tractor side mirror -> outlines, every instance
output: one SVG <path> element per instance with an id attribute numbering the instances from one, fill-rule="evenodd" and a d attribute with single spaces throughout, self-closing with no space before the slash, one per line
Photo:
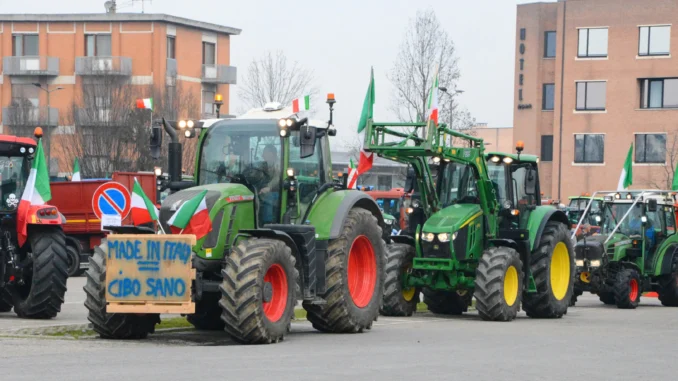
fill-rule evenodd
<path id="1" fill-rule="evenodd" d="M 412 167 L 408 167 L 404 190 L 405 193 L 410 193 L 414 190 L 416 179 L 416 175 L 414 170 Z"/>
<path id="2" fill-rule="evenodd" d="M 154 122 L 151 130 L 150 143 L 151 155 L 153 159 L 159 159 L 161 155 L 162 141 L 162 137 L 163 133 L 162 126 L 161 122 L 159 123 Z"/>
<path id="3" fill-rule="evenodd" d="M 316 128 L 306 125 L 301 128 L 299 132 L 301 150 L 300 151 L 300 158 L 304 158 L 309 157 L 313 155 L 315 151 L 316 139 Z"/>
<path id="4" fill-rule="evenodd" d="M 537 191 L 537 174 L 535 170 L 533 169 L 528 169 L 525 178 L 525 191 L 526 195 L 536 195 Z"/>
<path id="5" fill-rule="evenodd" d="M 647 206 L 647 210 L 650 212 L 656 212 L 658 207 L 657 200 L 655 199 L 648 199 Z"/>

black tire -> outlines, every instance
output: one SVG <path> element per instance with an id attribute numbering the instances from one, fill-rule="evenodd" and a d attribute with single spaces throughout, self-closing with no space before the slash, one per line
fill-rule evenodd
<path id="1" fill-rule="evenodd" d="M 510 321 L 514 319 L 519 311 L 523 286 L 523 279 L 522 264 L 519 253 L 514 249 L 506 247 L 494 247 L 484 251 L 476 269 L 475 288 L 476 308 L 481 318 L 487 321 Z M 514 289 L 505 290 L 508 285 Z"/>
<path id="2" fill-rule="evenodd" d="M 349 212 L 339 237 L 329 241 L 328 254 L 326 261 L 326 275 L 327 288 L 325 293 L 321 296 L 326 300 L 326 304 L 320 305 L 304 302 L 303 306 L 307 313 L 307 318 L 312 324 L 314 328 L 322 332 L 343 333 L 356 333 L 371 328 L 372 324 L 378 317 L 383 294 L 385 259 L 385 246 L 377 219 L 369 211 L 359 208 L 353 208 Z M 368 240 L 374 254 L 376 274 L 371 299 L 361 307 L 357 306 L 349 291 L 348 278 L 349 255 L 353 244 L 359 241 L 366 242 L 360 237 L 364 237 Z"/>
<path id="3" fill-rule="evenodd" d="M 616 305 L 614 293 L 606 291 L 607 292 L 601 292 L 598 294 L 599 298 L 600 301 L 606 305 Z"/>
<path id="4" fill-rule="evenodd" d="M 19 317 L 35 319 L 47 319 L 54 318 L 60 311 L 67 288 L 67 254 L 64 234 L 60 227 L 30 226 L 28 233 L 28 239 L 32 255 L 32 272 L 24 285 L 15 284 L 10 287 L 15 312 Z"/>
<path id="5" fill-rule="evenodd" d="M 614 297 L 618 308 L 623 309 L 635 309 L 639 305 L 640 297 L 642 290 L 640 277 L 637 271 L 633 269 L 623 269 L 616 274 L 614 286 Z"/>
<path id="6" fill-rule="evenodd" d="M 678 256 L 675 256 L 673 262 L 672 273 L 668 275 L 662 276 L 659 281 L 660 286 L 658 292 L 658 298 L 663 305 L 669 307 L 678 307 Z"/>
<path id="7" fill-rule="evenodd" d="M 10 292 L 7 287 L 5 287 L 0 289 L 0 312 L 10 312 L 13 306 L 12 301 L 12 296 Z"/>
<path id="8" fill-rule="evenodd" d="M 394 243 L 386 245 L 386 254 L 387 260 L 384 286 L 383 305 L 380 312 L 385 316 L 411 316 L 416 310 L 419 300 L 420 288 L 414 288 L 404 291 L 402 283 L 403 275 L 412 265 L 415 254 L 415 250 L 412 245 Z"/>
<path id="9" fill-rule="evenodd" d="M 462 313 L 467 312 L 473 296 L 471 292 L 467 291 L 462 295 L 454 291 L 442 291 L 425 288 L 421 291 L 424 295 L 424 303 L 427 304 L 427 308 L 431 313 L 443 315 L 461 315 Z"/>
<path id="10" fill-rule="evenodd" d="M 186 317 L 188 322 L 194 326 L 196 330 L 207 331 L 223 331 L 225 324 L 221 318 L 222 309 L 219 304 L 221 293 L 203 293 L 202 297 L 203 298 L 196 303 L 196 313 L 187 315 Z"/>
<path id="11" fill-rule="evenodd" d="M 67 251 L 68 277 L 73 277 L 77 275 L 80 269 L 80 256 L 79 252 L 76 248 L 71 245 L 67 245 L 66 248 Z"/>
<path id="12" fill-rule="evenodd" d="M 578 299 L 578 296 L 581 296 L 583 293 L 584 292 L 575 285 L 570 302 L 569 306 L 571 307 L 575 306 Z"/>
<path id="13" fill-rule="evenodd" d="M 131 339 L 143 339 L 155 331 L 156 324 L 160 323 L 159 314 L 138 314 L 106 313 L 106 252 L 101 248 L 107 245 L 105 238 L 99 247 L 95 247 L 93 256 L 89 257 L 89 268 L 86 273 L 86 284 L 84 288 L 86 295 L 85 306 L 88 310 L 88 319 L 92 324 L 93 330 L 103 338 L 120 340 Z"/>
<path id="14" fill-rule="evenodd" d="M 536 285 L 537 292 L 533 293 L 524 292 L 523 299 L 523 308 L 528 316 L 534 318 L 561 318 L 567 311 L 572 295 L 576 270 L 574 256 L 574 251 L 568 228 L 565 224 L 550 220 L 546 225 L 536 249 L 530 255 L 530 270 Z M 568 278 L 568 287 L 556 291 L 560 294 L 556 295 L 551 283 L 551 273 L 555 248 L 560 244 L 565 245 L 568 258 L 562 265 L 565 271 L 565 263 L 569 264 L 569 275 L 563 275 L 563 282 Z"/>
<path id="15" fill-rule="evenodd" d="M 222 271 L 221 299 L 219 303 L 222 309 L 221 318 L 225 323 L 225 330 L 235 341 L 245 344 L 267 344 L 280 342 L 288 332 L 297 299 L 299 274 L 295 266 L 295 260 L 289 247 L 280 240 L 251 238 L 242 241 L 234 248 L 229 257 L 226 257 Z M 282 307 L 280 317 L 273 321 L 268 318 L 265 311 L 265 298 L 274 298 L 270 284 L 264 279 L 269 269 L 276 269 L 280 278 L 285 275 L 287 298 L 281 299 Z"/>

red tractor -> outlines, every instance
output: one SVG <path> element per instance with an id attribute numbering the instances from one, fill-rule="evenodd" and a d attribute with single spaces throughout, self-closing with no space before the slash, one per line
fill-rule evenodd
<path id="1" fill-rule="evenodd" d="M 9 312 L 13 307 L 15 313 L 22 318 L 48 319 L 54 317 L 59 313 L 64 300 L 66 289 L 68 263 L 65 237 L 62 228 L 64 218 L 55 207 L 48 205 L 31 205 L 25 215 L 27 223 L 27 238 L 23 245 L 19 245 L 18 234 L 18 208 L 27 185 L 33 161 L 37 153 L 41 155 L 33 139 L 4 135 L 0 136 L 0 312 Z M 36 129 L 36 138 L 40 139 L 42 135 L 41 129 Z"/>

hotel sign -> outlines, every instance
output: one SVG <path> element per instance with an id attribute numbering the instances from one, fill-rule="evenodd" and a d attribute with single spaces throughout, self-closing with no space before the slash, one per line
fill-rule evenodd
<path id="1" fill-rule="evenodd" d="M 518 93 L 518 98 L 519 102 L 518 106 L 518 110 L 531 109 L 533 105 L 523 103 L 524 99 L 523 98 L 524 71 L 524 65 L 525 61 L 524 56 L 526 48 L 524 43 L 526 39 L 526 29 L 521 27 L 520 32 L 519 59 L 518 61 L 519 67 L 519 76 L 518 80 L 519 84 Z"/>

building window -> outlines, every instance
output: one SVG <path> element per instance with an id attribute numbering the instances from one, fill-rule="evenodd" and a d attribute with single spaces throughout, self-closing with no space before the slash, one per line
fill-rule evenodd
<path id="1" fill-rule="evenodd" d="M 543 84 L 542 110 L 554 110 L 555 84 Z"/>
<path id="2" fill-rule="evenodd" d="M 167 58 L 171 59 L 175 59 L 176 58 L 175 53 L 176 55 L 176 41 L 174 36 L 168 36 L 167 39 Z"/>
<path id="3" fill-rule="evenodd" d="M 202 64 L 205 65 L 215 65 L 216 63 L 216 54 L 215 56 L 216 47 L 214 43 L 204 42 L 203 41 L 202 56 Z"/>
<path id="4" fill-rule="evenodd" d="M 544 57 L 547 58 L 554 58 L 556 55 L 556 32 L 554 31 L 549 31 L 545 32 L 545 39 L 544 46 L 545 48 L 544 53 Z"/>
<path id="5" fill-rule="evenodd" d="M 645 26 L 639 28 L 639 56 L 668 55 L 670 54 L 670 26 Z"/>
<path id="6" fill-rule="evenodd" d="M 392 175 L 378 175 L 377 180 L 378 181 L 377 186 L 377 190 L 383 191 L 387 191 L 392 189 Z"/>
<path id="7" fill-rule="evenodd" d="M 578 53 L 578 57 L 607 57 L 608 51 L 608 28 L 588 28 L 586 29 L 579 29 Z"/>
<path id="8" fill-rule="evenodd" d="M 641 108 L 678 108 L 678 78 L 666 79 L 659 78 L 657 79 L 640 79 L 641 91 Z"/>
<path id="9" fill-rule="evenodd" d="M 11 87 L 12 106 L 19 107 L 39 107 L 39 93 L 40 89 L 35 86 L 31 84 L 13 84 Z"/>
<path id="10" fill-rule="evenodd" d="M 575 134 L 575 163 L 604 163 L 604 134 Z"/>
<path id="11" fill-rule="evenodd" d="M 541 153 L 540 157 L 542 161 L 547 161 L 549 162 L 553 160 L 553 135 L 541 135 Z"/>
<path id="12" fill-rule="evenodd" d="M 635 163 L 665 163 L 666 159 L 666 134 L 635 134 Z"/>
<path id="13" fill-rule="evenodd" d="M 576 91 L 576 110 L 581 111 L 604 111 L 606 108 L 606 82 L 599 81 L 601 82 L 577 82 Z"/>
<path id="14" fill-rule="evenodd" d="M 21 34 L 18 35 L 13 35 L 12 38 L 13 45 L 12 46 L 13 52 L 13 56 L 39 56 L 39 35 Z"/>
<path id="15" fill-rule="evenodd" d="M 203 114 L 210 116 L 215 114 L 214 103 L 214 99 L 216 92 L 216 88 L 213 86 L 205 86 L 202 92 Z"/>
<path id="16" fill-rule="evenodd" d="M 86 56 L 91 57 L 97 56 L 104 57 L 108 57 L 112 56 L 112 52 L 111 35 L 105 34 L 98 34 L 94 35 L 85 35 L 85 44 Z"/>

